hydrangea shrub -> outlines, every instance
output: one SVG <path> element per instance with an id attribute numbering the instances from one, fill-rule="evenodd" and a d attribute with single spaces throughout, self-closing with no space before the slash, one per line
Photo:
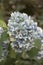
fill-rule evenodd
<path id="1" fill-rule="evenodd" d="M 21 53 L 25 51 L 25 53 L 26 51 L 31 58 L 33 57 L 37 57 L 38 59 L 43 58 L 43 31 L 39 26 L 38 28 L 37 22 L 34 21 L 31 16 L 26 15 L 28 14 L 18 12 L 14 12 L 13 14 L 12 12 L 10 19 L 8 21 L 8 35 L 9 33 L 11 43 L 10 44 L 13 50 L 15 50 L 15 52 Z"/>

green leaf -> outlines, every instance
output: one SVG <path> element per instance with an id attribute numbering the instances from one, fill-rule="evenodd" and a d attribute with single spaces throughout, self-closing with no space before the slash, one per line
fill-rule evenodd
<path id="1" fill-rule="evenodd" d="M 16 58 L 15 50 L 11 48 L 10 51 L 9 55 L 11 56 L 9 57 Z"/>
<path id="2" fill-rule="evenodd" d="M 31 51 L 28 51 L 28 54 L 30 58 L 31 58 L 35 57 L 38 53 L 38 49 L 34 47 L 29 50 Z"/>
<path id="3" fill-rule="evenodd" d="M 3 41 L 4 41 L 8 39 L 8 35 L 6 31 L 2 34 L 1 39 Z"/>
<path id="4" fill-rule="evenodd" d="M 2 20 L 0 20 L 0 26 L 4 28 L 8 28 L 7 27 L 6 23 Z"/>
<path id="5" fill-rule="evenodd" d="M 39 39 L 35 39 L 34 42 L 35 43 L 34 46 L 40 50 L 41 44 L 41 40 Z"/>

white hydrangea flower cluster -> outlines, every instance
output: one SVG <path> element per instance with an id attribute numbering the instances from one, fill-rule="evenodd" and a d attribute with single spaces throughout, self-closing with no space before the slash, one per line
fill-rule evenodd
<path id="1" fill-rule="evenodd" d="M 13 14 L 12 12 L 10 19 L 8 21 L 8 32 L 9 36 L 10 36 L 14 39 L 11 44 L 11 46 L 14 50 L 15 49 L 16 52 L 22 52 L 24 50 L 28 50 L 32 48 L 33 46 L 34 48 L 34 39 L 38 39 L 37 38 L 41 40 L 41 47 L 42 51 L 40 53 L 42 56 L 43 58 L 43 30 L 39 27 L 37 26 L 37 22 L 34 22 L 34 21 L 31 16 L 26 15 L 28 14 L 18 12 L 14 12 Z"/>
<path id="2" fill-rule="evenodd" d="M 5 59 L 6 56 L 8 52 L 7 53 L 7 48 L 8 44 L 4 43 L 6 41 L 2 41 L 1 39 L 3 32 L 4 34 L 4 30 L 0 25 L 0 48 L 1 46 L 0 50 L 1 54 L 0 55 L 0 62 Z"/>

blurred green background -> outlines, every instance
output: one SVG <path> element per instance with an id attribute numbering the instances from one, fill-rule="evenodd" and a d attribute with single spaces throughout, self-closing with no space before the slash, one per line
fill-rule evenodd
<path id="1" fill-rule="evenodd" d="M 16 11 L 24 12 L 28 14 L 29 15 L 33 16 L 38 23 L 39 26 L 43 28 L 43 0 L 0 0 L 0 19 L 4 20 L 6 23 L 7 23 L 10 16 L 11 12 Z"/>

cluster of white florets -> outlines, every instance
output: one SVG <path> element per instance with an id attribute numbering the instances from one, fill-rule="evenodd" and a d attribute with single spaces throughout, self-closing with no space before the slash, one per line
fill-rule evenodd
<path id="1" fill-rule="evenodd" d="M 9 36 L 10 36 L 14 39 L 11 44 L 12 48 L 15 49 L 16 52 L 22 52 L 24 50 L 28 50 L 32 48 L 33 46 L 34 48 L 34 40 L 36 39 L 40 39 L 41 41 L 42 47 L 43 45 L 43 30 L 39 27 L 37 26 L 37 22 L 34 22 L 34 21 L 31 16 L 26 15 L 28 14 L 18 12 L 14 12 L 13 14 L 12 12 L 10 19 L 8 21 L 8 30 Z M 42 53 L 43 53 L 43 51 L 39 52 Z M 43 57 L 43 54 L 42 55 Z"/>
<path id="2" fill-rule="evenodd" d="M 2 51 L 0 58 L 0 62 L 5 59 L 5 58 L 7 54 L 7 46 L 9 46 L 5 43 L 4 42 L 6 41 L 7 43 L 6 39 L 5 41 L 1 41 L 3 40 L 1 39 L 3 32 L 4 34 L 4 30 L 0 25 L 0 45 L 2 46 L 2 50 L 1 48 L 0 51 Z"/>
<path id="3" fill-rule="evenodd" d="M 4 31 L 2 27 L 0 27 L 0 39 L 1 37 L 1 36 Z"/>

